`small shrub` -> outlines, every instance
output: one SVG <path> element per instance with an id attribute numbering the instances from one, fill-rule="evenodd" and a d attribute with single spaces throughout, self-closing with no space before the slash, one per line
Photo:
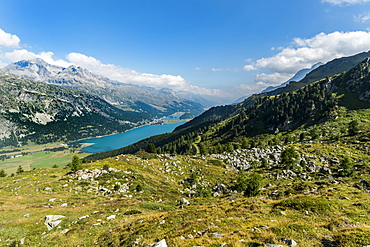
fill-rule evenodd
<path id="1" fill-rule="evenodd" d="M 358 229 L 349 229 L 343 230 L 333 236 L 333 239 L 336 247 L 348 247 L 367 246 L 370 242 L 370 229 L 362 229 L 356 228 Z"/>
<path id="2" fill-rule="evenodd" d="M 151 210 L 168 211 L 172 211 L 176 209 L 174 205 L 164 204 L 159 203 L 155 203 L 147 202 L 149 203 L 144 203 L 139 206 L 145 209 Z"/>
<path id="3" fill-rule="evenodd" d="M 126 211 L 123 215 L 130 215 L 141 214 L 142 212 L 138 210 L 128 210 L 130 211 Z"/>
<path id="4" fill-rule="evenodd" d="M 138 184 L 135 189 L 137 192 L 143 191 L 143 187 L 139 184 Z"/>
<path id="5" fill-rule="evenodd" d="M 293 209 L 301 211 L 305 211 L 305 210 L 317 213 L 324 213 L 329 211 L 332 207 L 328 200 L 327 200 L 323 198 L 319 198 L 307 196 L 300 196 L 298 197 L 290 198 L 282 201 L 273 205 L 274 208 L 287 209 Z"/>

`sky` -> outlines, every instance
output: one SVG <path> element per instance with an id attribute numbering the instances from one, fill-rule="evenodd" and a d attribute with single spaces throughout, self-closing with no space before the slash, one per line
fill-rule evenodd
<path id="1" fill-rule="evenodd" d="M 0 68 L 14 61 L 43 58 L 46 62 L 64 67 L 76 65 L 115 80 L 158 88 L 170 88 L 176 91 L 188 91 L 194 93 L 223 96 L 234 99 L 260 91 L 269 86 L 276 86 L 288 80 L 299 70 L 310 67 L 318 62 L 327 62 L 335 58 L 353 55 L 370 49 L 370 0 L 211 0 L 77 0 L 0 0 Z"/>

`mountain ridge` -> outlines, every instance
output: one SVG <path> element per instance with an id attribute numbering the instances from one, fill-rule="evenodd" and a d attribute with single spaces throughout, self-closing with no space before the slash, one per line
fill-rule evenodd
<path id="1" fill-rule="evenodd" d="M 37 143 L 44 143 L 58 141 L 68 141 L 101 135 L 110 134 L 118 131 L 122 132 L 146 121 L 147 117 L 144 113 L 129 112 L 118 109 L 95 95 L 89 94 L 82 91 L 71 89 L 49 84 L 33 81 L 10 73 L 4 70 L 0 70 L 0 93 L 2 96 L 0 100 L 1 111 L 0 112 L 0 127 L 2 135 L 0 135 L 0 146 L 3 147 L 9 145 L 15 146 L 27 144 L 30 141 Z"/>
<path id="2" fill-rule="evenodd" d="M 100 75 L 93 74 L 88 70 L 78 66 L 72 65 L 66 68 L 51 65 L 40 59 L 32 61 L 23 60 L 7 65 L 4 69 L 14 74 L 38 81 L 80 90 L 97 95 L 106 101 L 124 110 L 141 112 L 145 112 L 152 117 L 167 116 L 177 112 L 189 112 L 195 115 L 199 115 L 203 110 L 203 105 L 180 97 L 176 95 L 163 93 L 154 89 L 149 90 L 133 84 L 129 84 L 115 81 Z"/>

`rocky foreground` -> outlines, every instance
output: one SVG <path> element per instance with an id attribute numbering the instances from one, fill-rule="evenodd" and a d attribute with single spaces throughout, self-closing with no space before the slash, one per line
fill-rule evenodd
<path id="1" fill-rule="evenodd" d="M 369 206 L 370 179 L 367 153 L 354 148 L 309 144 L 294 146 L 298 154 L 291 166 L 282 164 L 282 154 L 287 147 L 277 146 L 267 149 L 236 150 L 230 153 L 214 155 L 193 156 L 141 154 L 135 155 L 122 155 L 93 163 L 83 164 L 83 170 L 71 173 L 69 167 L 53 168 L 43 168 L 21 173 L 13 177 L 0 178 L 0 221 L 1 225 L 0 244 L 6 246 L 201 246 L 365 246 L 370 245 Z M 343 165 L 344 154 L 351 155 L 352 173 L 345 175 Z M 260 175 L 255 196 L 248 193 L 254 173 Z M 331 149 L 336 149 L 336 153 L 331 153 Z"/>

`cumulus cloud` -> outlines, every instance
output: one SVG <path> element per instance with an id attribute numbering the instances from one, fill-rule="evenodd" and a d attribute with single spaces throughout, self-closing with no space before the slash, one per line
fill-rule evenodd
<path id="1" fill-rule="evenodd" d="M 20 40 L 18 36 L 8 33 L 7 34 L 4 30 L 0 29 L 0 46 L 11 47 L 19 47 Z"/>
<path id="2" fill-rule="evenodd" d="M 335 58 L 352 55 L 365 51 L 370 50 L 370 32 L 362 31 L 355 32 L 335 32 L 327 34 L 321 33 L 311 38 L 307 39 L 295 38 L 293 42 L 293 47 L 284 48 L 275 56 L 261 59 L 256 62 L 257 67 L 268 69 L 275 72 L 282 73 L 294 73 L 301 69 L 309 67 L 318 62 L 327 62 Z"/>
<path id="3" fill-rule="evenodd" d="M 236 72 L 240 71 L 240 69 L 234 68 L 212 68 L 211 70 L 215 72 L 223 71 L 227 71 Z"/>
<path id="4" fill-rule="evenodd" d="M 345 4 L 350 5 L 359 4 L 363 3 L 370 2 L 370 0 L 321 0 L 324 2 L 330 3 L 336 5 L 341 5 Z"/>
<path id="5" fill-rule="evenodd" d="M 335 32 L 327 34 L 321 33 L 311 38 L 306 39 L 300 38 L 294 38 L 289 47 L 274 49 L 278 53 L 273 56 L 259 59 L 253 63 L 249 60 L 249 64 L 244 66 L 244 71 L 249 71 L 255 69 L 263 70 L 265 73 L 260 73 L 256 75 L 254 86 L 248 85 L 243 88 L 258 90 L 264 87 L 278 85 L 288 80 L 297 72 L 302 69 L 311 67 L 315 64 L 319 62 L 325 63 L 336 58 L 354 55 L 358 53 L 370 50 L 370 31 L 356 31 L 354 32 Z"/>
<path id="6" fill-rule="evenodd" d="M 63 67 L 67 67 L 71 65 L 71 64 L 62 59 L 56 60 L 53 58 L 54 54 L 53 52 L 42 52 L 38 54 L 29 51 L 25 49 L 18 49 L 11 52 L 7 52 L 1 55 L 0 56 L 2 58 L 12 61 L 10 62 L 14 62 L 22 60 L 33 60 L 39 58 L 43 59 L 45 61 L 50 64 L 59 66 Z"/>
<path id="7" fill-rule="evenodd" d="M 369 20 L 370 18 L 370 12 L 362 14 L 361 14 L 357 16 L 354 16 L 354 20 L 357 22 L 359 22 L 363 23 Z"/>
<path id="8" fill-rule="evenodd" d="M 76 65 L 80 66 L 89 70 L 95 73 L 102 75 L 111 79 L 119 81 L 125 83 L 130 83 L 144 86 L 148 86 L 156 88 L 168 88 L 172 89 L 176 91 L 187 91 L 198 94 L 214 95 L 221 94 L 220 90 L 201 88 L 193 85 L 180 76 L 169 75 L 167 74 L 157 75 L 146 73 L 141 73 L 131 69 L 124 68 L 111 64 L 105 64 L 96 58 L 79 53 L 71 53 L 67 55 L 68 61 Z"/>
<path id="9" fill-rule="evenodd" d="M 255 66 L 251 65 L 245 65 L 243 68 L 243 70 L 248 71 L 257 70 L 257 68 Z"/>

